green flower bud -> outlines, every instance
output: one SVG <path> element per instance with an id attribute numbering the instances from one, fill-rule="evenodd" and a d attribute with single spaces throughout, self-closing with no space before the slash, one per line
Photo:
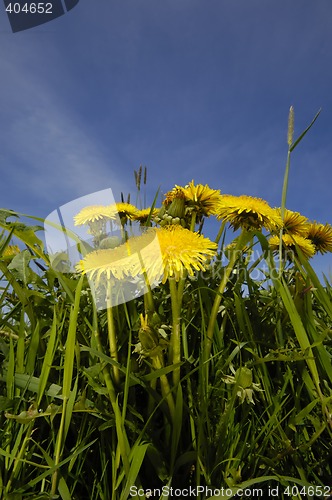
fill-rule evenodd
<path id="1" fill-rule="evenodd" d="M 238 368 L 235 374 L 235 379 L 237 384 L 243 388 L 245 389 L 251 387 L 253 382 L 252 372 L 249 368 L 245 367 L 242 367 Z"/>
<path id="2" fill-rule="evenodd" d="M 115 248 L 121 244 L 121 240 L 119 237 L 115 236 L 109 236 L 111 237 L 107 237 L 102 240 L 101 241 L 99 247 L 100 245 L 100 249 L 111 249 Z"/>
<path id="3" fill-rule="evenodd" d="M 185 198 L 181 196 L 174 199 L 173 200 L 171 204 L 167 209 L 168 214 L 172 216 L 173 217 L 183 217 L 185 212 Z"/>

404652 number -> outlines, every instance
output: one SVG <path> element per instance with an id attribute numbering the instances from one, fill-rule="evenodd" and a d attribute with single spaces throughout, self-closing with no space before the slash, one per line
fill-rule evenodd
<path id="1" fill-rule="evenodd" d="M 25 3 L 22 5 L 16 2 L 17 3 L 9 3 L 6 9 L 7 12 L 17 14 L 23 13 L 30 14 L 52 14 L 52 7 L 53 7 L 52 3 L 46 3 L 42 2 L 34 3 Z"/>

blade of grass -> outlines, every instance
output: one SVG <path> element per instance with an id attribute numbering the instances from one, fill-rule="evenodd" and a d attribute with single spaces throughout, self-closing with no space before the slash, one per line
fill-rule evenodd
<path id="1" fill-rule="evenodd" d="M 130 492 L 130 488 L 135 485 L 142 464 L 147 450 L 149 446 L 149 442 L 144 444 L 136 444 L 132 447 L 130 461 L 130 467 L 125 484 L 120 497 L 120 500 L 128 500 Z M 133 498 L 139 498 L 138 494 L 130 497 Z"/>
<path id="2" fill-rule="evenodd" d="M 83 282 L 83 275 L 78 282 L 75 294 L 75 301 L 70 312 L 67 340 L 66 344 L 64 365 L 62 393 L 63 397 L 63 410 L 61 415 L 61 419 L 56 441 L 55 458 L 54 460 L 56 467 L 61 459 L 62 452 L 67 429 L 69 424 L 68 419 L 70 419 L 71 411 L 67 417 L 67 407 L 69 400 L 71 391 L 74 359 L 75 355 L 76 333 L 80 299 Z M 58 470 L 53 474 L 52 481 L 52 495 L 55 495 L 58 482 Z"/>
<path id="3" fill-rule="evenodd" d="M 48 339 L 47 347 L 42 366 L 41 373 L 39 378 L 39 382 L 37 398 L 37 405 L 39 406 L 41 401 L 44 396 L 45 391 L 53 360 L 56 349 L 57 341 L 57 321 L 56 312 L 54 309 L 53 320 L 52 325 L 50 329 L 50 333 Z"/>

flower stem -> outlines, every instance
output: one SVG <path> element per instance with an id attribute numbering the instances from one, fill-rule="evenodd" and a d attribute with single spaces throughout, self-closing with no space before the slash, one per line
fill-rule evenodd
<path id="1" fill-rule="evenodd" d="M 216 238 L 215 241 L 216 244 L 219 244 L 220 239 L 224 230 L 226 223 L 226 221 L 223 221 L 221 224 Z"/>
<path id="2" fill-rule="evenodd" d="M 213 336 L 216 325 L 217 316 L 221 300 L 230 276 L 232 272 L 238 257 L 239 252 L 242 250 L 245 244 L 248 239 L 248 232 L 246 229 L 242 229 L 242 231 L 237 241 L 235 249 L 233 250 L 228 264 L 226 268 L 222 279 L 219 285 L 212 308 L 209 321 L 205 343 L 203 360 L 204 362 L 208 361 L 211 352 Z"/>
<path id="3" fill-rule="evenodd" d="M 161 392 L 163 397 L 167 402 L 172 422 L 174 422 L 175 418 L 175 406 L 168 379 L 166 375 L 162 375 L 160 378 Z M 164 363 L 162 354 L 158 354 L 158 355 L 152 358 L 152 364 L 154 369 L 158 370 L 164 367 Z"/>
<path id="4" fill-rule="evenodd" d="M 114 322 L 114 318 L 112 305 L 111 294 L 111 284 L 108 280 L 107 307 L 107 315 L 108 337 L 109 341 L 110 357 L 116 361 L 118 361 L 118 351 L 116 334 Z M 115 383 L 118 384 L 120 380 L 120 374 L 119 370 L 117 366 L 112 366 L 113 375 Z"/>
<path id="5" fill-rule="evenodd" d="M 180 363 L 181 359 L 181 347 L 180 324 L 180 316 L 185 279 L 182 278 L 177 288 L 176 282 L 174 278 L 169 278 L 170 293 L 171 297 L 172 313 L 172 330 L 170 350 L 170 355 L 172 364 L 176 364 Z M 173 383 L 176 388 L 179 384 L 180 378 L 180 367 L 178 367 L 173 370 Z"/>
<path id="6" fill-rule="evenodd" d="M 194 232 L 195 231 L 196 219 L 196 211 L 193 211 L 192 214 L 191 218 L 190 231 Z"/>
<path id="7" fill-rule="evenodd" d="M 129 461 L 128 457 L 129 453 L 128 447 L 129 449 L 128 441 L 122 420 L 121 413 L 118 403 L 116 392 L 113 383 L 111 375 L 107 365 L 105 365 L 102 370 L 103 375 L 108 394 L 111 404 L 113 410 L 115 415 L 116 431 L 120 453 L 126 474 L 128 475 L 129 471 Z M 98 329 L 96 326 L 96 320 L 94 333 L 98 348 L 99 352 L 103 352 L 103 349 Z"/>

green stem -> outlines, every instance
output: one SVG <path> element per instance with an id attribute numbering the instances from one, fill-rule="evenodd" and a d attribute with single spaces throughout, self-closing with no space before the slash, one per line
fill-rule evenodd
<path id="1" fill-rule="evenodd" d="M 226 223 L 226 221 L 223 221 L 221 224 L 216 238 L 215 241 L 216 244 L 219 244 L 220 239 L 224 230 Z"/>
<path id="2" fill-rule="evenodd" d="M 116 334 L 114 322 L 114 318 L 112 304 L 111 294 L 112 290 L 111 289 L 111 284 L 108 280 L 107 301 L 107 318 L 108 334 L 110 354 L 111 358 L 118 362 L 118 350 Z M 112 366 L 113 375 L 115 383 L 119 385 L 120 379 L 120 374 L 118 366 Z"/>
<path id="3" fill-rule="evenodd" d="M 291 152 L 289 148 L 288 150 L 285 173 L 284 177 L 282 194 L 281 207 L 281 215 L 282 221 L 284 221 L 284 217 L 286 204 L 286 200 L 288 187 L 288 183 L 290 167 L 290 162 Z M 283 235 L 283 227 L 281 227 L 280 232 L 279 239 L 280 237 L 279 246 L 279 276 L 281 276 L 283 269 L 282 247 L 283 247 L 282 237 Z"/>
<path id="4" fill-rule="evenodd" d="M 172 315 L 172 330 L 170 350 L 170 355 L 172 364 L 176 364 L 180 363 L 181 359 L 181 346 L 180 323 L 180 317 L 182 301 L 183 292 L 185 281 L 185 279 L 181 279 L 178 288 L 174 278 L 169 278 L 170 293 L 171 297 Z M 173 383 L 176 388 L 179 384 L 180 378 L 180 367 L 178 367 L 173 370 Z"/>
<path id="5" fill-rule="evenodd" d="M 102 370 L 106 387 L 108 391 L 108 395 L 115 415 L 115 419 L 117 436 L 120 453 L 126 474 L 127 476 L 129 472 L 129 461 L 128 457 L 129 453 L 128 447 L 129 447 L 127 438 L 123 423 L 120 409 L 117 400 L 116 392 L 113 383 L 109 370 L 107 365 L 105 365 Z M 96 328 L 94 332 L 98 349 L 100 352 L 104 352 L 100 338 L 98 329 Z"/>
<path id="6" fill-rule="evenodd" d="M 216 322 L 219 308 L 222 297 L 230 276 L 236 262 L 238 258 L 238 254 L 243 248 L 248 238 L 248 232 L 246 229 L 242 229 L 240 236 L 238 238 L 237 243 L 235 248 L 232 252 L 229 262 L 226 268 L 222 279 L 219 285 L 212 308 L 209 321 L 205 342 L 204 351 L 203 361 L 205 362 L 209 359 L 211 351 L 214 331 L 217 323 Z"/>
<path id="7" fill-rule="evenodd" d="M 190 231 L 194 232 L 195 231 L 196 219 L 196 211 L 193 211 L 192 214 L 191 218 Z"/>
<path id="8" fill-rule="evenodd" d="M 175 419 L 175 406 L 173 396 L 171 392 L 170 386 L 166 375 L 162 375 L 160 378 L 161 392 L 163 397 L 167 402 L 171 417 L 173 423 Z M 164 367 L 164 363 L 163 358 L 161 354 L 152 358 L 152 365 L 154 369 L 158 370 Z"/>
<path id="9" fill-rule="evenodd" d="M 145 279 L 146 287 L 146 292 L 144 295 L 144 304 L 145 310 L 148 315 L 152 315 L 155 311 L 154 301 L 152 292 L 146 273 L 144 272 L 143 274 Z"/>

